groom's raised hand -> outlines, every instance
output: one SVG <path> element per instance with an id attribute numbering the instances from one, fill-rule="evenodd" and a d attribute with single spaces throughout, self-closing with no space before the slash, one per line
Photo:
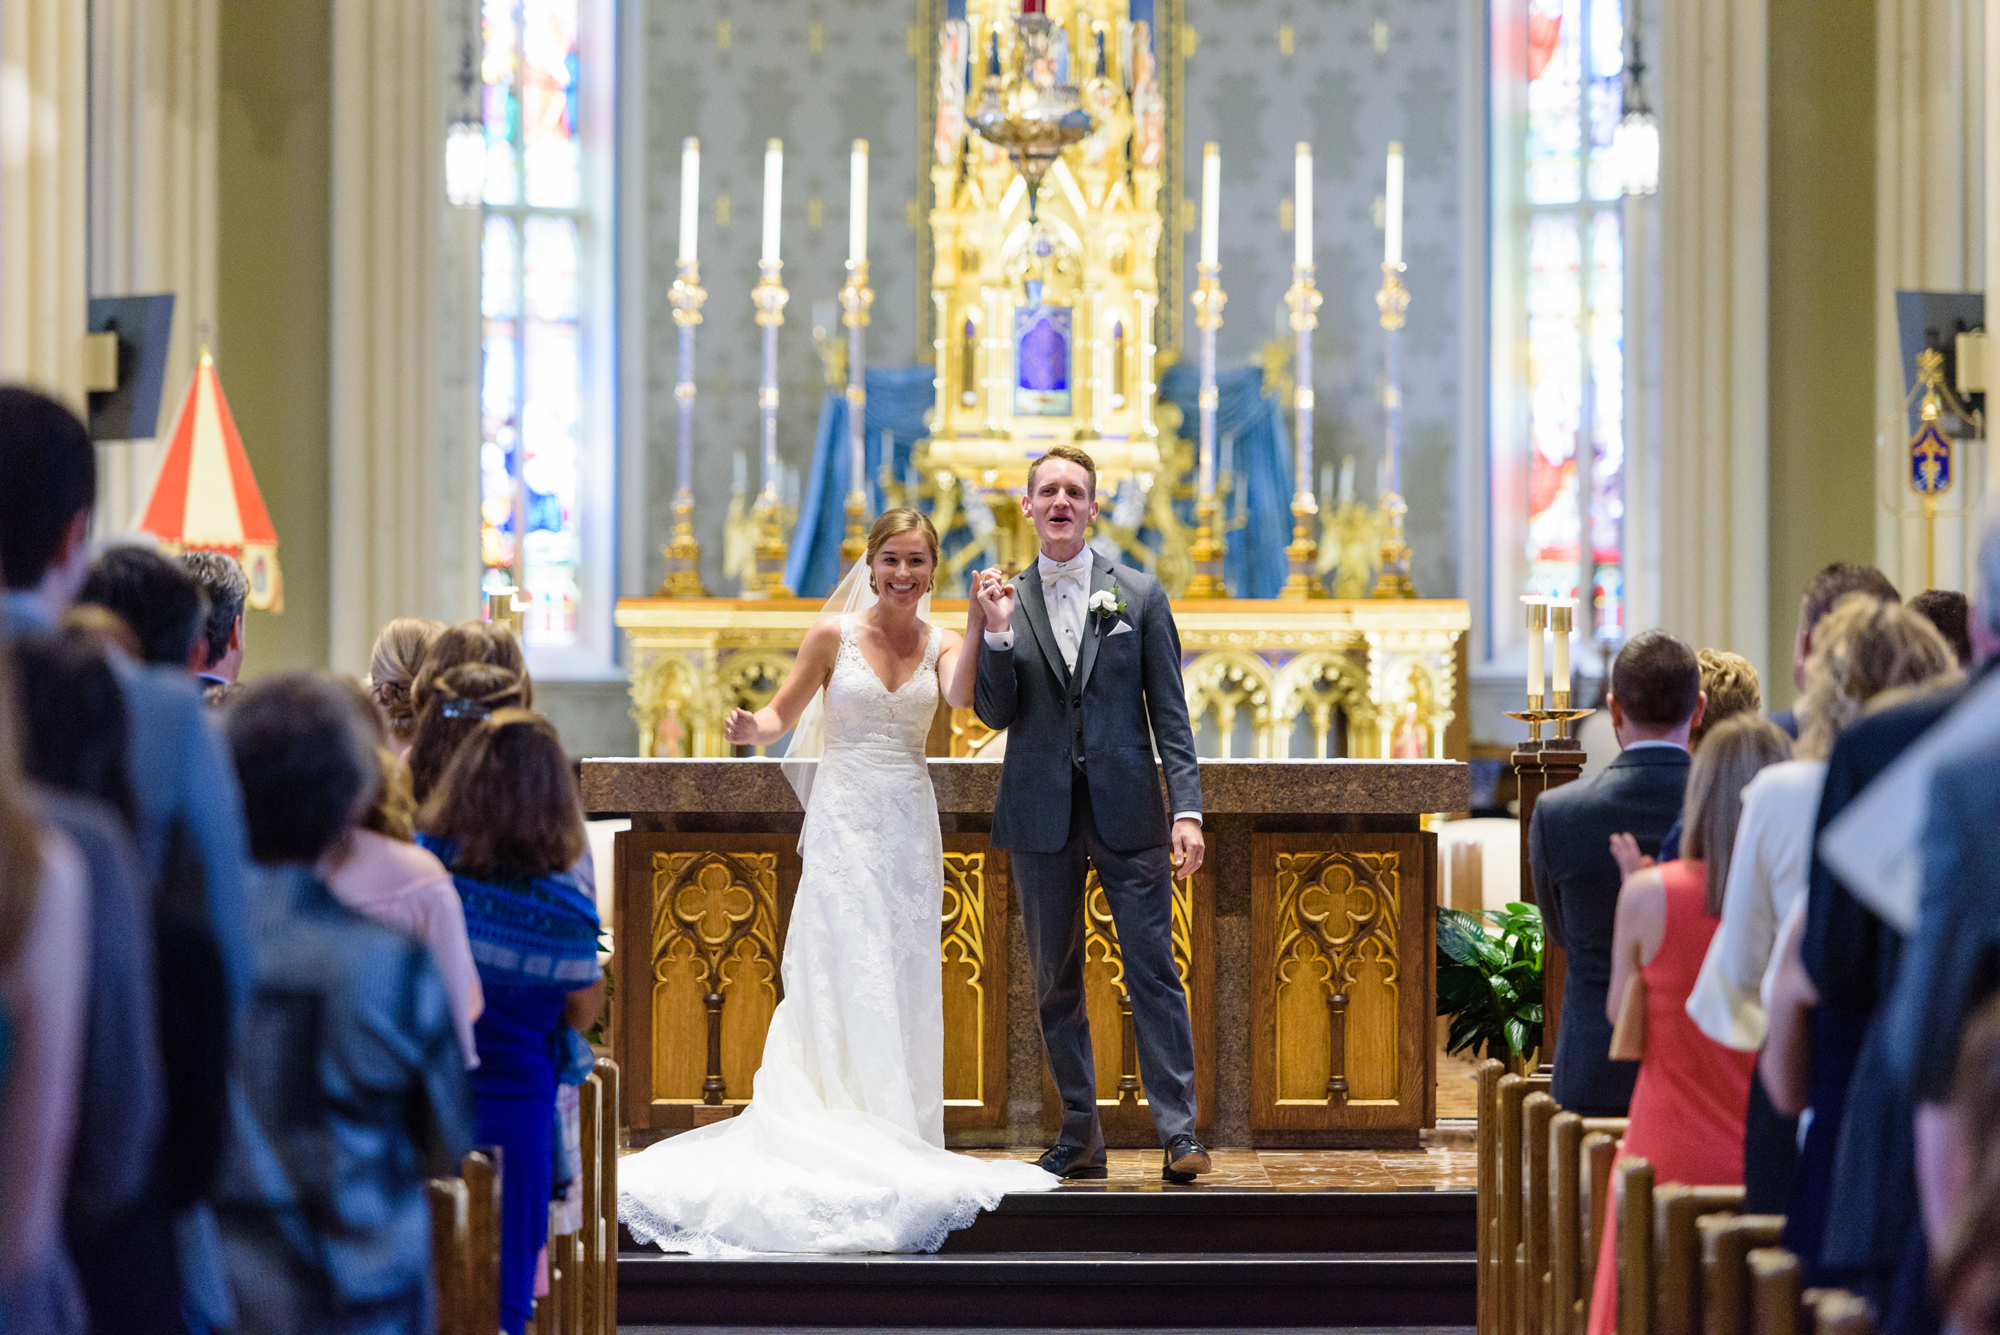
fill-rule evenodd
<path id="1" fill-rule="evenodd" d="M 985 631 L 1000 633 L 1009 630 L 1016 600 L 1016 591 L 1012 584 L 1006 581 L 998 567 L 979 571 L 975 577 L 975 599 L 983 614 Z"/>

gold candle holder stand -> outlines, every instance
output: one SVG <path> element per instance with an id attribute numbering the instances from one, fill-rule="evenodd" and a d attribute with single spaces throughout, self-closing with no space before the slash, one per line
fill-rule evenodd
<path id="1" fill-rule="evenodd" d="M 1291 311 L 1290 323 L 1296 335 L 1295 442 L 1295 493 L 1291 508 L 1294 519 L 1293 541 L 1287 549 L 1289 571 L 1286 584 L 1278 596 L 1287 600 L 1309 600 L 1327 596 L 1318 576 L 1319 552 L 1316 536 L 1318 505 L 1312 490 L 1312 420 L 1315 403 L 1312 385 L 1313 353 L 1313 332 L 1317 324 L 1317 311 L 1323 299 L 1314 286 L 1312 266 L 1294 264 L 1295 281 L 1287 291 L 1286 302 Z"/>
<path id="2" fill-rule="evenodd" d="M 846 533 L 840 549 L 843 567 L 863 557 L 866 551 L 866 509 L 864 331 L 870 320 L 869 311 L 875 296 L 868 286 L 868 263 L 863 260 L 847 262 L 848 276 L 838 298 L 843 311 L 842 322 L 849 330 L 848 381 L 845 392 L 848 430 L 850 484 L 846 500 Z"/>
<path id="3" fill-rule="evenodd" d="M 1217 505 L 1214 491 L 1215 469 L 1215 419 L 1220 396 L 1216 386 L 1216 333 L 1222 322 L 1221 312 L 1228 298 L 1220 287 L 1218 265 L 1200 264 L 1197 285 L 1191 299 L 1196 309 L 1196 323 L 1199 331 L 1200 387 L 1198 402 L 1200 429 L 1197 463 L 1196 534 L 1189 551 L 1195 571 L 1183 596 L 1189 599 L 1219 599 L 1227 596 L 1224 575 L 1227 536 L 1217 521 Z"/>
<path id="4" fill-rule="evenodd" d="M 779 489 L 776 422 L 779 399 L 777 360 L 777 334 L 784 321 L 783 309 L 790 296 L 779 280 L 782 264 L 774 261 L 760 264 L 760 280 L 752 291 L 757 323 L 763 334 L 763 361 L 759 400 L 762 435 L 762 486 L 753 511 L 757 537 L 752 569 L 744 581 L 743 596 L 755 598 L 791 598 L 793 593 L 784 585 L 784 570 L 789 553 L 784 528 L 784 507 Z"/>
<path id="5" fill-rule="evenodd" d="M 1419 596 L 1410 577 L 1411 553 L 1404 539 L 1404 518 L 1408 507 L 1400 493 L 1400 458 L 1402 439 L 1400 376 L 1400 333 L 1405 323 L 1411 295 L 1400 279 L 1406 267 L 1404 263 L 1383 263 L 1383 283 L 1376 296 L 1386 347 L 1386 373 L 1384 395 L 1386 422 L 1385 480 L 1381 504 L 1385 522 L 1377 579 L 1370 596 L 1377 599 L 1411 599 Z"/>
<path id="6" fill-rule="evenodd" d="M 693 417 L 696 394 L 694 370 L 695 327 L 702 323 L 701 309 L 707 293 L 699 284 L 697 263 L 682 260 L 669 295 L 679 333 L 679 376 L 674 391 L 679 417 L 678 484 L 673 509 L 674 521 L 671 539 L 665 547 L 665 576 L 660 593 L 670 597 L 706 597 L 699 573 L 701 550 L 693 528 Z"/>

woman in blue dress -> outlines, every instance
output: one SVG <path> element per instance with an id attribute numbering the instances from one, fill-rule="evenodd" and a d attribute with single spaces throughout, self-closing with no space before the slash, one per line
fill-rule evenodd
<path id="1" fill-rule="evenodd" d="M 502 1147 L 501 1315 L 507 1335 L 521 1335 L 533 1312 L 538 1259 L 544 1247 L 554 1178 L 553 1137 L 558 1067 L 575 1040 L 566 1032 L 594 1024 L 605 995 L 598 955 L 599 922 L 593 896 L 571 871 L 585 850 L 585 834 L 575 781 L 553 726 L 530 711 L 508 708 L 493 713 L 462 743 L 421 815 L 419 840 L 453 872 L 487 1006 L 474 1027 L 479 1065 L 471 1074 L 479 1143 Z"/>

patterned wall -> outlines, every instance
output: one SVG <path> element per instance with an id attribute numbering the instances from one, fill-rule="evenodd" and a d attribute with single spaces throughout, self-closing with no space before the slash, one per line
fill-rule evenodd
<path id="1" fill-rule="evenodd" d="M 877 296 L 868 344 L 872 364 L 901 366 L 916 360 L 916 241 L 908 217 L 918 179 L 917 56 L 932 40 L 914 31 L 915 0 L 645 0 L 646 142 L 648 589 L 660 580 L 674 481 L 676 333 L 666 295 L 674 275 L 681 138 L 694 133 L 703 141 L 701 271 L 708 298 L 698 343 L 697 516 L 705 583 L 722 593 L 721 535 L 735 452 L 748 456 L 755 486 L 759 346 L 750 303 L 759 239 L 762 145 L 777 136 L 787 144 L 783 255 L 791 300 L 781 338 L 780 452 L 793 468 L 808 465 L 822 377 L 811 340 L 812 306 L 831 301 L 845 274 L 847 143 L 857 136 L 871 140 L 871 277 Z M 1419 590 L 1433 597 L 1464 593 L 1453 547 L 1459 373 L 1459 116 L 1457 0 L 1187 0 L 1186 135 L 1188 162 L 1197 170 L 1202 142 L 1216 140 L 1223 150 L 1222 265 L 1229 301 L 1218 345 L 1224 367 L 1249 363 L 1274 336 L 1274 316 L 1290 278 L 1289 201 L 1296 141 L 1315 144 L 1317 283 L 1325 297 L 1316 347 L 1316 456 L 1322 464 L 1356 456 L 1359 493 L 1370 496 L 1380 447 L 1382 338 L 1372 298 L 1380 282 L 1381 233 L 1376 217 L 1387 141 L 1400 137 L 1407 153 L 1406 256 L 1413 299 L 1404 339 L 1405 481 Z M 717 196 L 729 196 L 728 223 L 718 221 Z"/>

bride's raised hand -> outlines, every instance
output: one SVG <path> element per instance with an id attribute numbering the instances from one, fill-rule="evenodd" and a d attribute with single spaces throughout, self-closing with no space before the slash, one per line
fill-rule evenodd
<path id="1" fill-rule="evenodd" d="M 739 707 L 729 715 L 724 724 L 725 739 L 732 745 L 753 745 L 759 743 L 759 730 L 756 715 Z"/>
<path id="2" fill-rule="evenodd" d="M 998 633 L 1010 629 L 1016 598 L 1016 591 L 1013 585 L 1002 578 L 998 568 L 980 572 L 976 597 L 982 605 L 985 629 Z"/>

